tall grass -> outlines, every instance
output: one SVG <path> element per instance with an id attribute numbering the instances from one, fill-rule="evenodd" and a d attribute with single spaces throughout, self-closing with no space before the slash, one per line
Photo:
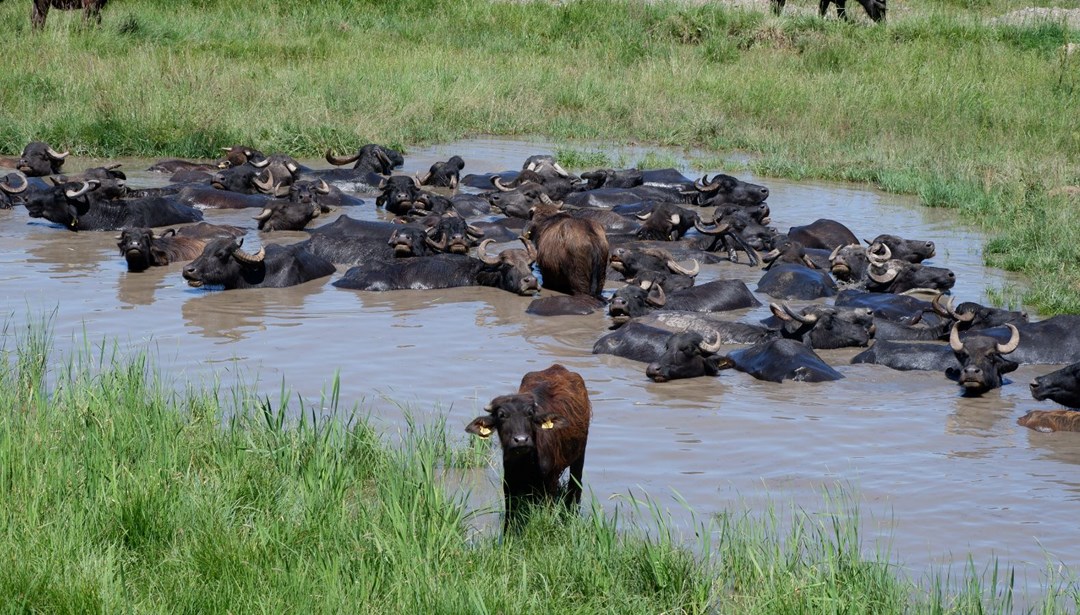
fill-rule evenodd
<path id="1" fill-rule="evenodd" d="M 0 411 L 0 604 L 13 611 L 87 612 L 579 612 L 583 613 L 730 612 L 1008 612 L 1008 583 L 978 570 L 966 571 L 961 584 L 937 579 L 921 587 L 902 574 L 886 550 L 867 554 L 845 501 L 826 517 L 798 514 L 793 522 L 725 515 L 717 522 L 693 522 L 697 539 L 684 537 L 655 501 L 634 498 L 607 514 L 594 499 L 580 516 L 540 508 L 520 533 L 501 537 L 496 529 L 480 530 L 465 494 L 444 489 L 439 473 L 479 454 L 459 455 L 440 423 L 402 433 L 400 442 L 387 442 L 357 413 L 340 408 L 335 382 L 324 400 L 326 417 L 244 391 L 182 390 L 160 376 L 148 356 L 123 357 L 107 343 L 64 359 L 52 355 L 47 330 L 33 326 L 2 351 Z M 1076 587 L 1065 584 L 1048 588 L 1041 612 L 1068 612 Z"/>
<path id="2" fill-rule="evenodd" d="M 1080 269 L 1077 265 L 1077 196 L 1053 190 L 1080 183 L 1080 54 L 1065 55 L 1058 50 L 1080 36 L 1057 22 L 997 26 L 987 19 L 1019 7 L 1012 0 L 943 0 L 895 5 L 885 26 L 820 19 L 808 9 L 777 16 L 706 3 L 577 0 L 565 3 L 470 0 L 440 4 L 429 0 L 240 3 L 131 0 L 109 5 L 101 28 L 84 28 L 76 14 L 54 11 L 44 32 L 32 33 L 23 3 L 0 3 L 0 30 L 12 36 L 4 54 L 11 69 L 0 74 L 0 152 L 16 152 L 30 139 L 42 139 L 82 155 L 207 156 L 236 141 L 299 155 L 318 155 L 328 147 L 344 152 L 370 140 L 397 146 L 445 141 L 476 134 L 545 135 L 581 152 L 572 142 L 596 138 L 754 153 L 753 170 L 767 175 L 848 180 L 919 196 L 926 205 L 956 209 L 961 221 L 983 228 L 995 236 L 986 253 L 989 264 L 1027 273 L 1036 280 L 1025 302 L 1045 312 L 1080 311 Z M 569 161 L 589 165 L 596 157 L 573 155 Z"/>

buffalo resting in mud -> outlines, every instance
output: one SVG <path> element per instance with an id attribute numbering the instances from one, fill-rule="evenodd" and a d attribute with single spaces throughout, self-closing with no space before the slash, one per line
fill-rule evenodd
<path id="1" fill-rule="evenodd" d="M 196 288 L 207 286 L 220 286 L 226 289 L 265 288 L 275 288 L 291 286 L 331 275 L 335 270 L 334 264 L 294 246 L 268 245 L 253 254 L 242 250 L 243 239 L 222 238 L 214 240 L 207 244 L 200 256 L 183 268 L 182 275 L 189 285 Z"/>

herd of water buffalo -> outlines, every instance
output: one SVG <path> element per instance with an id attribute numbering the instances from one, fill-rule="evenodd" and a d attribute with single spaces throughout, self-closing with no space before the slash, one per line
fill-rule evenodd
<path id="1" fill-rule="evenodd" d="M 823 219 L 782 232 L 770 226 L 769 189 L 724 174 L 692 180 L 676 170 L 600 169 L 572 175 L 549 156 L 530 156 L 519 170 L 463 175 L 466 162 L 456 155 L 415 176 L 392 173 L 405 161 L 398 151 L 370 143 L 349 156 L 325 155 L 332 168 L 310 169 L 291 157 L 234 145 L 217 162 L 160 161 L 149 170 L 171 174 L 165 187 L 134 189 L 116 165 L 92 168 L 74 176 L 61 174 L 68 154 L 33 141 L 18 158 L 0 159 L 11 171 L 0 177 L 0 207 L 24 206 L 29 213 L 73 231 L 119 231 L 118 248 L 132 272 L 185 260 L 182 275 L 190 286 L 231 289 L 291 286 L 346 270 L 333 286 L 364 291 L 487 285 L 522 295 L 556 291 L 530 303 L 528 313 L 544 316 L 608 311 L 613 330 L 598 339 L 593 350 L 642 362 L 647 376 L 657 382 L 716 374 L 731 367 L 765 380 L 825 381 L 843 377 L 816 354 L 815 349 L 870 346 L 851 360 L 899 369 L 937 370 L 957 382 L 966 396 L 995 389 L 1018 364 L 1072 364 L 1080 361 L 1080 316 L 1062 315 L 1031 323 L 1026 314 L 965 302 L 957 304 L 946 294 L 956 281 L 952 271 L 922 263 L 935 255 L 935 244 L 884 233 L 863 243 L 841 222 Z M 365 206 L 358 194 L 371 195 L 392 220 L 360 220 L 343 213 L 333 222 L 307 231 L 310 238 L 287 246 L 267 242 L 257 250 L 243 248 L 245 228 L 203 223 L 203 210 L 251 208 L 259 231 L 303 230 L 318 216 Z M 1080 409 L 1079 365 L 1072 365 L 1031 382 L 1032 396 Z M 754 293 L 738 278 L 695 283 L 702 264 L 723 261 L 765 269 Z M 1080 413 L 1057 410 L 1031 412 L 1019 422 L 1039 430 L 1080 429 Z M 769 297 L 773 316 L 757 324 L 737 322 L 718 313 L 758 306 L 762 295 Z M 784 301 L 830 299 L 796 310 Z M 608 275 L 626 280 L 615 292 L 605 289 Z"/>

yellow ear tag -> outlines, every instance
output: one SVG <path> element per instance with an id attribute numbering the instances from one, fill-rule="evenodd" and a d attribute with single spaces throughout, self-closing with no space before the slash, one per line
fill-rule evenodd
<path id="1" fill-rule="evenodd" d="M 555 426 L 554 425 L 553 421 L 549 420 L 548 420 L 541 424 L 541 428 L 544 429 L 551 429 Z"/>
<path id="2" fill-rule="evenodd" d="M 493 430 L 487 427 L 480 426 L 478 429 L 479 435 L 484 438 L 489 437 Z"/>

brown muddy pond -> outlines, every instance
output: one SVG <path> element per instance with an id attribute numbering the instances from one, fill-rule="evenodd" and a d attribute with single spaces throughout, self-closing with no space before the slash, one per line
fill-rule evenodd
<path id="1" fill-rule="evenodd" d="M 953 563 L 959 571 L 970 554 L 979 571 L 996 559 L 1017 569 L 1017 586 L 1038 590 L 1047 567 L 1080 563 L 1080 546 L 1072 520 L 1080 493 L 1080 433 L 1040 434 L 1014 424 L 1027 410 L 1055 406 L 1031 399 L 1026 383 L 1053 366 L 1021 366 L 1008 385 L 981 398 L 967 399 L 941 373 L 899 372 L 876 366 L 847 364 L 855 349 L 820 353 L 847 378 L 833 383 L 767 383 L 731 370 L 716 377 L 657 384 L 644 377 L 644 364 L 590 352 L 609 324 L 605 315 L 540 318 L 524 313 L 530 299 L 487 288 L 369 293 L 333 288 L 326 279 L 288 289 L 216 291 L 189 288 L 180 276 L 181 264 L 130 274 L 117 251 L 113 232 L 72 233 L 29 216 L 22 208 L 0 212 L 0 280 L 9 333 L 52 312 L 57 357 L 89 342 L 113 341 L 132 351 L 150 350 L 165 373 L 191 383 L 252 383 L 274 399 L 283 383 L 306 400 L 317 400 L 340 372 L 342 408 L 362 407 L 389 434 L 404 427 L 406 409 L 420 421 L 442 416 L 465 443 L 464 427 L 492 397 L 515 391 L 522 374 L 558 362 L 583 374 L 595 406 L 584 485 L 605 508 L 613 508 L 629 494 L 650 497 L 680 523 L 707 517 L 723 511 L 798 506 L 812 512 L 827 509 L 821 494 L 843 488 L 858 502 L 867 545 L 886 542 L 905 571 L 919 579 L 931 567 Z M 782 230 L 823 217 L 844 221 L 860 238 L 887 232 L 937 242 L 938 255 L 932 262 L 956 271 L 956 299 L 989 302 L 987 292 L 1022 287 L 1022 279 L 982 266 L 983 237 L 958 223 L 951 213 L 922 208 L 912 199 L 845 184 L 795 183 L 737 172 L 738 177 L 769 186 L 773 224 Z M 432 162 L 457 154 L 466 160 L 465 173 L 517 169 L 528 155 L 557 152 L 559 145 L 540 141 L 471 140 L 409 151 L 403 172 L 426 171 Z M 492 468 L 469 471 L 461 478 L 477 508 L 496 509 L 501 505 L 498 462 Z M 754 290 L 761 271 L 727 263 L 703 266 L 700 280 L 738 276 Z M 253 210 L 207 210 L 206 221 L 254 227 Z M 602 151 L 632 167 L 647 150 L 577 144 L 575 150 Z M 160 185 L 166 178 L 141 171 L 149 161 L 124 160 L 130 185 Z M 297 241 L 305 233 L 260 234 L 252 229 L 246 244 Z M 693 152 L 652 150 L 679 161 L 688 177 L 702 174 L 689 168 Z M 351 217 L 375 219 L 374 196 L 362 195 L 368 203 Z M 767 307 L 731 316 L 750 323 L 768 316 Z M 71 160 L 69 173 L 101 161 Z M 493 513 L 479 516 L 479 524 L 495 526 Z M 338 212 L 316 219 L 317 225 L 334 221 Z"/>

